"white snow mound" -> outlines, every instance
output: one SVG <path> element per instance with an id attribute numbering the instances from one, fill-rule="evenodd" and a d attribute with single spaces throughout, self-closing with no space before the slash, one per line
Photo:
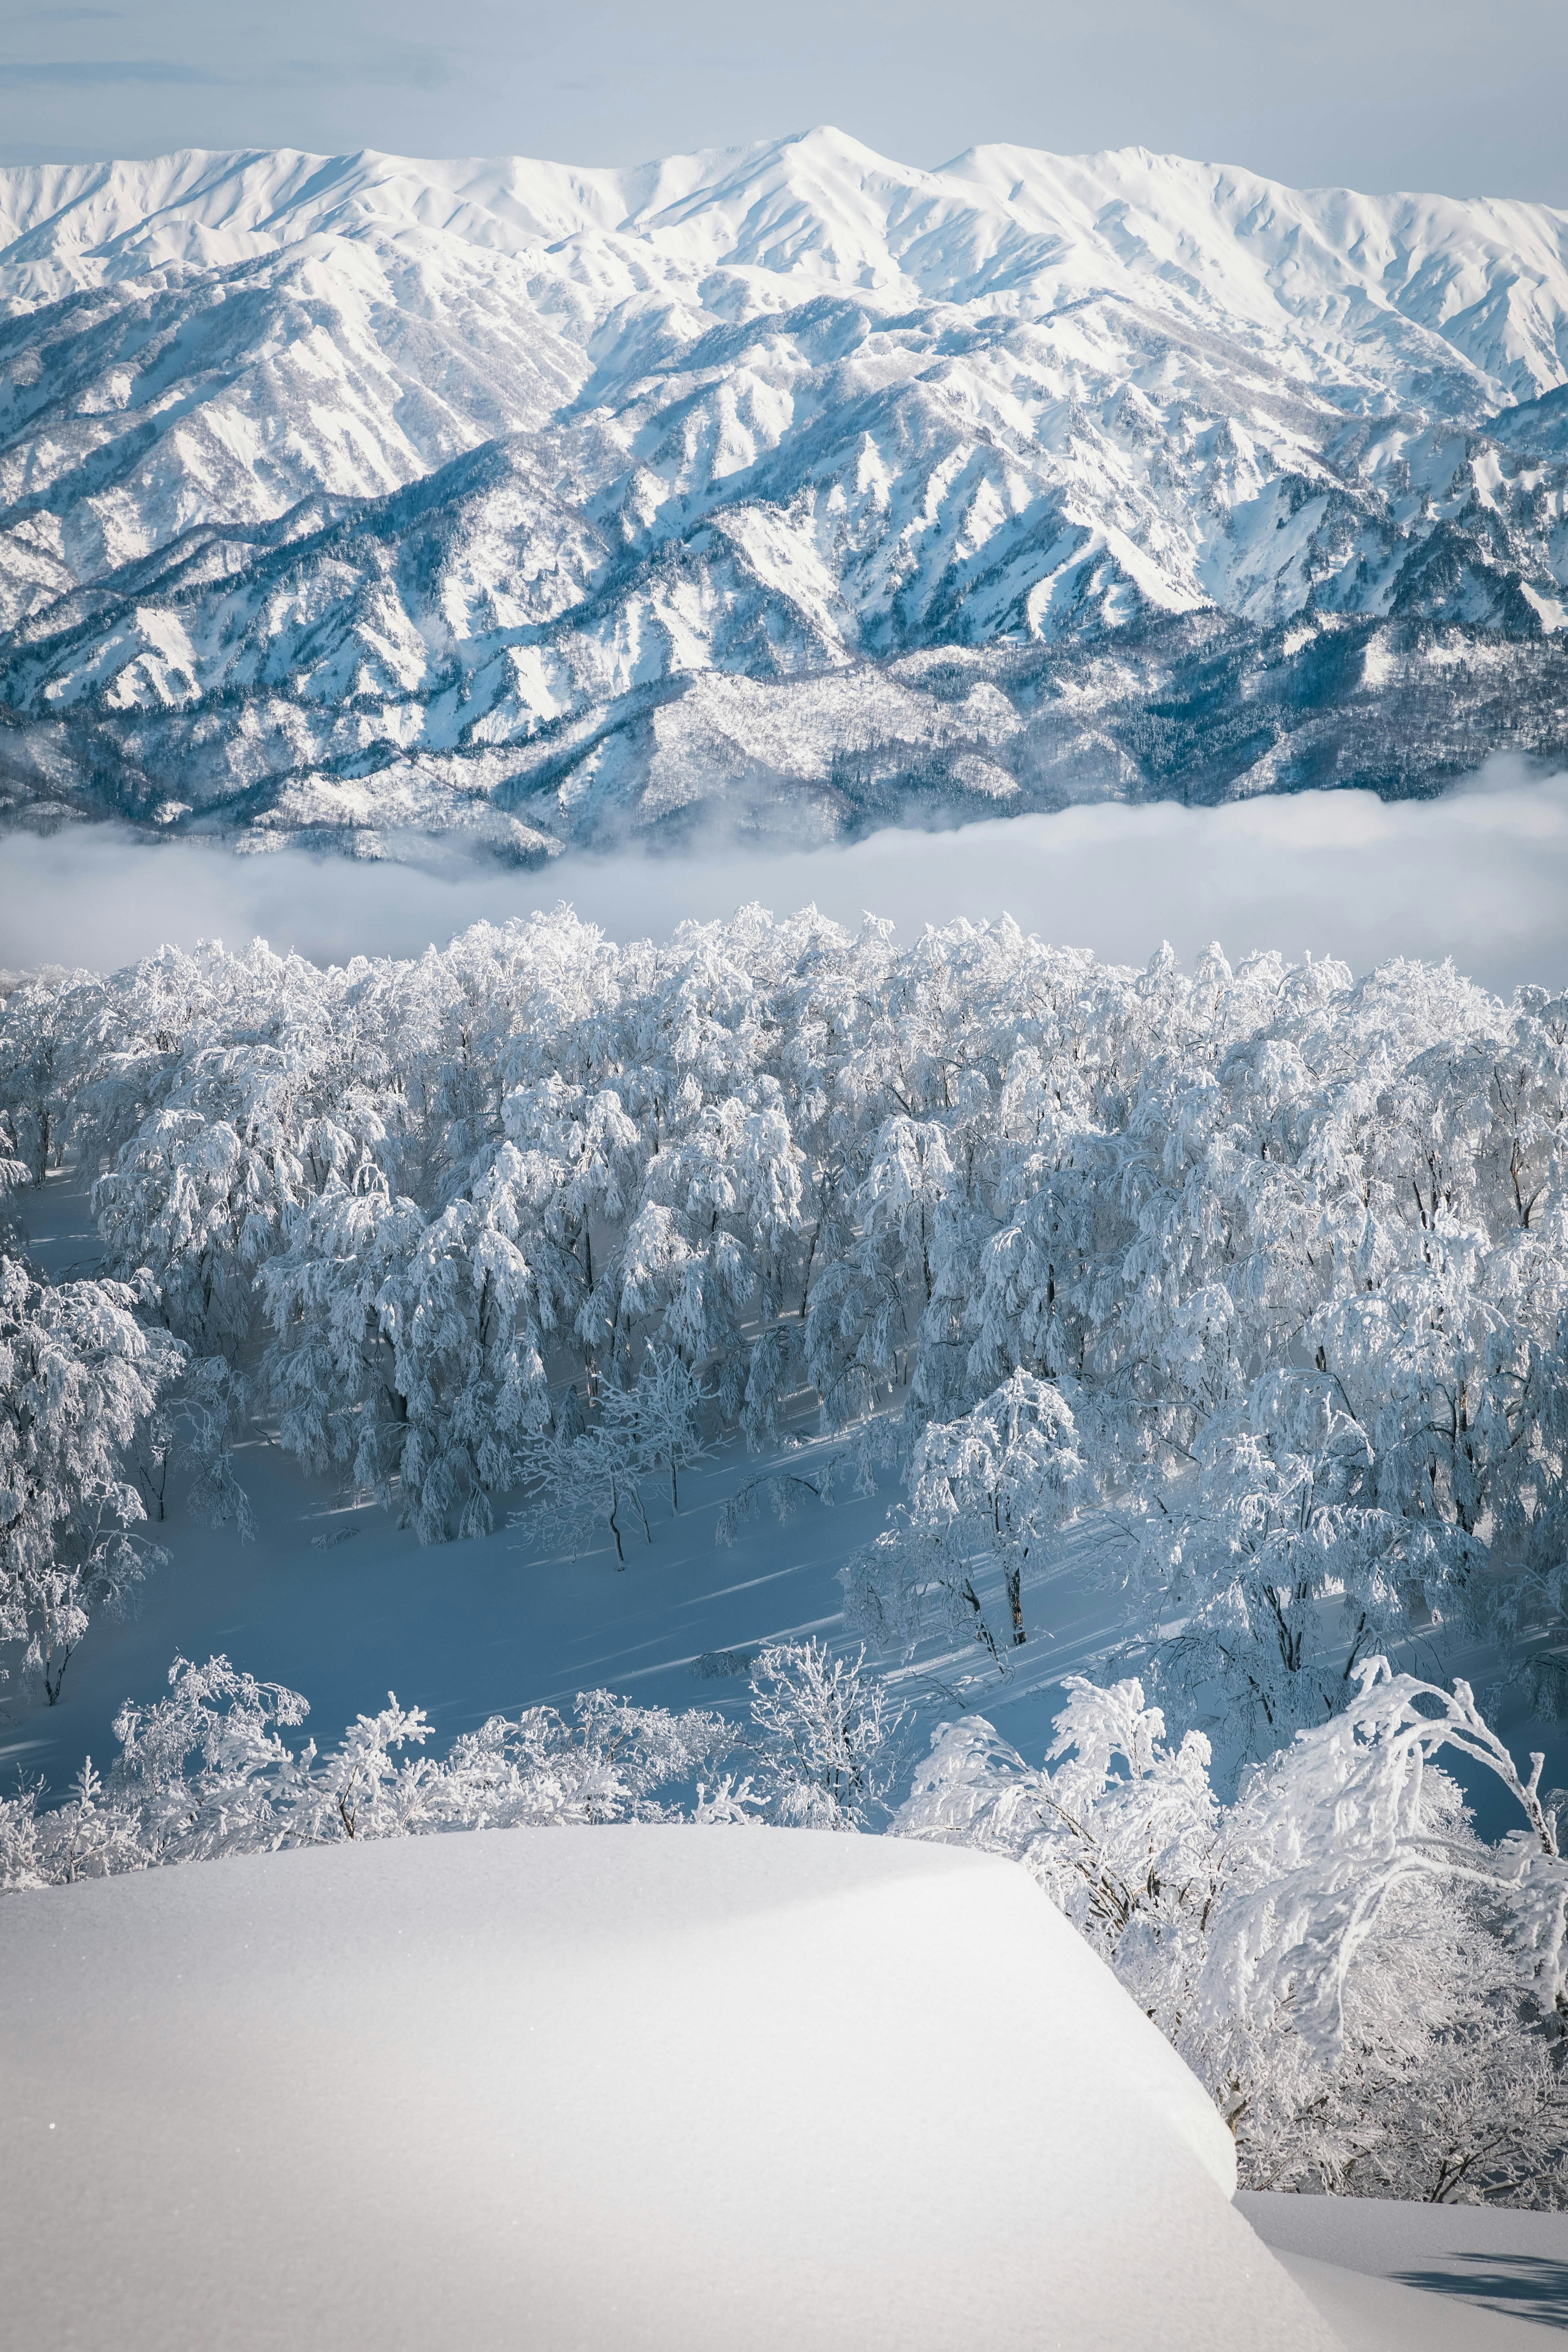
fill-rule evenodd
<path id="1" fill-rule="evenodd" d="M 1076 1935 L 1014 1864 L 976 1853 L 800 1832 L 632 1827 L 478 1833 L 213 1863 L 12 1897 L 0 1906 L 1 2052 L 10 2152 L 0 2220 L 0 2299 L 12 2341 L 35 2352 L 260 2352 L 260 2347 L 1279 2347 L 1327 2352 L 1334 2338 L 1230 2203 L 1230 2142 L 1196 2082 Z"/>

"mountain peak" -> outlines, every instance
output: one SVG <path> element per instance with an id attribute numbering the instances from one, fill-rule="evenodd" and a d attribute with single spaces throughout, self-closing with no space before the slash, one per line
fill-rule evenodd
<path id="1" fill-rule="evenodd" d="M 125 811 L 150 824 L 241 823 L 332 838 L 388 827 L 461 824 L 509 856 L 735 800 L 828 828 L 911 805 L 992 811 L 1099 791 L 1250 792 L 1321 780 L 1422 789 L 1494 743 L 1551 751 L 1565 701 L 1567 458 L 1554 392 L 1568 375 L 1568 218 L 1547 208 L 1307 191 L 1136 147 L 1077 157 L 989 144 L 926 172 L 829 126 L 626 168 L 255 150 L 0 172 L 0 275 L 10 370 L 0 410 L 0 593 L 6 753 L 0 801 Z M 1213 711 L 1193 679 L 1224 674 L 1234 727 Z"/>

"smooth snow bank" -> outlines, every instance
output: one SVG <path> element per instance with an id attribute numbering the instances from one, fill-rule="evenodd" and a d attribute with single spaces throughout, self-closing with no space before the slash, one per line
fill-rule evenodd
<path id="1" fill-rule="evenodd" d="M 1243 2192 L 1237 2206 L 1337 2328 L 1351 2352 L 1375 2346 L 1409 2352 L 1505 2352 L 1546 2341 L 1541 2330 L 1568 2326 L 1568 2215 L 1501 2209 Z"/>
<path id="2" fill-rule="evenodd" d="M 251 2347 L 1314 2347 L 1333 2338 L 1232 2206 L 1230 2141 L 1194 2079 L 1023 1873 L 993 1856 L 798 1832 L 640 1827 L 488 1832 L 223 1862 L 7 1898 L 0 1909 L 8 2152 L 0 2244 L 0 2296 L 11 2340 L 33 2352 L 251 2352 Z"/>
<path id="3" fill-rule="evenodd" d="M 1484 2309 L 1447 2304 L 1430 2292 L 1310 2257 L 1276 2249 L 1279 2262 L 1329 2324 L 1346 2352 L 1544 2352 L 1552 2339 L 1542 2327 L 1519 2318 L 1497 2315 Z"/>

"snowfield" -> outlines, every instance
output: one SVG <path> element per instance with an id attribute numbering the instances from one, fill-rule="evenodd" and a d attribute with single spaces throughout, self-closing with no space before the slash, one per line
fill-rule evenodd
<path id="1" fill-rule="evenodd" d="M 1333 2336 L 1227 2201 L 1235 2174 L 1230 2137 L 1198 2084 L 1025 1874 L 987 1856 L 802 1832 L 653 1828 L 482 1833 L 220 1863 L 16 1897 L 0 1907 L 10 2157 L 0 2284 L 11 2339 L 33 2352 L 261 2352 L 261 2347 L 679 2347 L 752 2346 L 1168 2347 L 1170 2352 L 1329 2352 Z"/>
<path id="2" fill-rule="evenodd" d="M 1110 795 L 1212 800 L 1316 784 L 1429 792 L 1494 751 L 1563 749 L 1568 216 L 1542 205 L 1289 189 L 1244 172 L 1131 149 L 1075 158 L 984 146 L 929 173 L 826 130 L 612 172 L 532 162 L 241 152 L 0 172 L 0 602 L 7 729 L 0 806 L 40 817 L 116 811 L 159 833 L 216 826 L 395 854 L 404 835 L 437 831 L 512 862 L 711 818 L 807 841 L 906 817 L 974 816 Z"/>

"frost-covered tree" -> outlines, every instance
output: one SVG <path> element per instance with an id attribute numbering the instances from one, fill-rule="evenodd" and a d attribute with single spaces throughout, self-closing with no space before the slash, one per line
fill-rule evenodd
<path id="1" fill-rule="evenodd" d="M 875 1820 L 889 1790 L 896 1759 L 895 1737 L 903 1719 L 880 1678 L 867 1671 L 863 1649 L 854 1658 L 832 1653 L 819 1640 L 763 1646 L 752 1662 L 748 1745 L 757 1795 L 768 1820 L 795 1825 L 857 1832 Z"/>
<path id="2" fill-rule="evenodd" d="M 1026 1580 L 1049 1551 L 1087 1482 L 1072 1411 L 1059 1388 L 1019 1369 L 961 1419 L 929 1424 L 914 1442 L 909 1464 L 910 1504 L 845 1573 L 853 1622 L 887 1647 L 910 1647 L 931 1627 L 978 1640 L 1000 1664 L 1002 1646 L 1026 1642 L 1023 1593 Z M 990 1574 L 1000 1583 L 1004 1622 L 994 1628 L 982 1596 Z"/>
<path id="3" fill-rule="evenodd" d="M 648 1150 L 641 1128 L 626 1111 L 615 1088 L 569 1086 L 553 1070 L 542 1079 L 511 1091 L 501 1105 L 507 1142 L 498 1150 L 488 1178 L 492 1189 L 504 1185 L 513 1193 L 517 1226 L 529 1232 L 544 1328 L 566 1335 L 593 1328 L 589 1304 L 598 1287 L 594 1252 L 595 1230 L 604 1238 L 619 1231 L 641 1177 Z M 586 1370 L 594 1376 L 598 1369 L 590 1349 Z"/>
<path id="4" fill-rule="evenodd" d="M 290 1746 L 286 1737 L 310 1712 L 302 1696 L 280 1685 L 262 1683 L 217 1656 L 200 1665 L 176 1656 L 166 1695 L 144 1708 L 127 1702 L 113 1726 L 121 1751 L 105 1778 L 88 1762 L 63 1803 L 47 1808 L 36 1785 L 0 1801 L 0 1889 L 12 1890 L 222 1855 L 468 1829 L 677 1819 L 679 1793 L 696 1788 L 733 1747 L 731 1729 L 713 1712 L 641 1707 L 604 1690 L 580 1694 L 570 1711 L 531 1707 L 515 1718 L 494 1717 L 437 1759 L 424 1751 L 432 1728 L 423 1712 L 389 1697 L 384 1708 L 358 1717 L 332 1749 Z M 752 1818 L 730 1775 L 700 1800 L 700 1818 L 715 1821 Z"/>
<path id="5" fill-rule="evenodd" d="M 545 1410 L 531 1266 L 519 1247 L 510 1215 L 482 1190 L 426 1223 L 413 1202 L 390 1198 L 377 1172 L 370 1170 L 351 1187 L 333 1181 L 290 1223 L 290 1246 L 263 1270 L 260 1285 L 276 1339 L 264 1361 L 264 1378 L 281 1408 L 281 1440 L 312 1466 L 346 1463 L 358 1485 L 390 1500 L 395 1485 L 403 1513 L 425 1542 L 489 1530 L 494 1503 L 521 1475 L 521 1447 L 539 1427 Z"/>
<path id="6" fill-rule="evenodd" d="M 237 1474 L 233 1440 L 245 1411 L 245 1386 L 222 1357 L 209 1357 L 187 1360 L 176 1389 L 167 1392 L 139 1432 L 130 1459 L 153 1521 L 164 1520 L 173 1479 L 184 1476 L 186 1506 L 209 1526 L 233 1525 L 242 1542 L 253 1539 L 256 1530 L 249 1498 Z"/>
<path id="7" fill-rule="evenodd" d="M 477 1200 L 456 1202 L 423 1231 L 408 1260 L 395 1266 L 377 1292 L 377 1316 L 392 1346 L 394 1380 L 404 1414 L 397 1467 L 404 1512 L 424 1541 L 487 1532 L 494 1523 L 493 1500 L 516 1484 L 524 1442 L 539 1425 L 544 1410 L 544 1377 L 534 1321 L 532 1272 L 504 1214 L 480 1192 Z"/>
<path id="8" fill-rule="evenodd" d="M 255 1272 L 269 1254 L 295 1193 L 297 1169 L 290 1156 L 258 1146 L 256 1137 L 225 1118 L 213 1117 L 198 1097 L 195 1102 L 172 1104 L 150 1119 L 94 1187 L 93 1206 L 110 1265 L 126 1277 L 144 1268 L 154 1282 L 157 1306 L 171 1329 L 200 1353 L 238 1351 L 253 1325 Z"/>
<path id="9" fill-rule="evenodd" d="M 424 1225 L 416 1203 L 391 1194 L 380 1169 L 358 1170 L 352 1183 L 331 1180 L 318 1199 L 301 1206 L 290 1222 L 287 1246 L 260 1271 L 258 1287 L 272 1333 L 261 1366 L 263 1383 L 279 1413 L 281 1443 L 313 1471 L 343 1465 L 358 1488 L 390 1503 L 409 1419 L 394 1338 L 380 1307 L 384 1286 L 395 1281 L 415 1249 Z"/>
<path id="10" fill-rule="evenodd" d="M 1568 1874 L 1540 1788 L 1541 1757 L 1523 1778 L 1461 1684 L 1450 1694 L 1390 1671 L 1382 1658 L 1365 1661 L 1346 1709 L 1294 1739 L 1226 1807 L 1212 1788 L 1207 1739 L 1190 1731 L 1174 1749 L 1134 1679 L 1104 1691 L 1074 1677 L 1045 1769 L 1033 1770 L 978 1717 L 940 1728 L 895 1830 L 978 1843 L 1016 1855 L 1080 1927 L 1211 2087 L 1237 2132 L 1246 2177 L 1259 2184 L 1452 2199 L 1512 2194 L 1533 2165 L 1542 2187 L 1568 2197 L 1568 2123 L 1558 2011 L 1563 1985 Z M 1436 1760 L 1448 1749 L 1496 1776 L 1520 1808 L 1520 1830 L 1493 1847 L 1475 1835 L 1458 1787 Z"/>
<path id="11" fill-rule="evenodd" d="M 14 1162 L 30 1183 L 39 1186 L 71 1139 L 81 1085 L 92 1067 L 90 1045 L 102 985 L 92 974 L 50 968 L 30 975 L 5 997 L 0 1014 L 0 1160 Z"/>
<path id="12" fill-rule="evenodd" d="M 147 1513 L 129 1472 L 131 1449 L 183 1366 L 184 1350 L 163 1332 L 145 1329 L 136 1318 L 134 1295 L 122 1285 L 88 1281 L 52 1286 L 37 1281 L 16 1261 L 0 1256 L 0 1643 L 21 1654 L 14 1671 L 40 1685 L 49 1704 L 58 1701 L 65 1670 L 94 1612 L 121 1606 L 158 1556 L 137 1532 Z"/>
<path id="13" fill-rule="evenodd" d="M 284 1843 L 291 1804 L 300 1787 L 300 1768 L 282 1734 L 304 1721 L 309 1705 L 299 1694 L 279 1684 L 264 1683 L 216 1655 L 199 1665 L 177 1654 L 169 1671 L 167 1694 L 144 1707 L 127 1699 L 112 1727 L 121 1749 L 106 1781 L 79 1794 L 76 1814 L 68 1804 L 47 1826 L 70 1840 L 68 1876 L 110 1874 L 113 1870 L 270 1849 Z M 95 1860 L 93 1837 L 102 1843 Z"/>
<path id="14" fill-rule="evenodd" d="M 633 1400 L 622 1391 L 605 1391 L 591 1422 L 578 1412 L 557 1413 L 552 1427 L 531 1437 L 521 1454 L 522 1481 L 529 1506 L 521 1523 L 533 1519 L 574 1552 L 587 1549 L 596 1531 L 602 1528 L 614 1544 L 618 1570 L 626 1567 L 626 1540 L 634 1524 L 649 1544 L 653 1534 L 642 1496 L 642 1482 L 655 1465 L 637 1422 Z"/>
<path id="15" fill-rule="evenodd" d="M 703 1436 L 703 1412 L 710 1394 L 679 1355 L 650 1346 L 626 1405 L 637 1449 L 651 1469 L 658 1468 L 668 1474 L 671 1512 L 679 1513 L 679 1473 L 703 1458 L 710 1452 Z"/>
<path id="16" fill-rule="evenodd" d="M 1317 1723 L 1348 1701 L 1363 1658 L 1411 1635 L 1415 1594 L 1429 1618 L 1452 1592 L 1461 1595 L 1476 1554 L 1450 1531 L 1419 1527 L 1383 1500 L 1377 1451 L 1363 1426 L 1344 1410 L 1337 1384 L 1317 1372 L 1281 1369 L 1207 1417 L 1194 1442 L 1194 1469 L 1184 1480 L 1142 1481 L 1110 1522 L 1132 1538 L 1122 1559 L 1142 1607 L 1141 1633 L 1156 1644 L 1160 1684 L 1191 1710 L 1216 1698 L 1252 1752 L 1267 1754 L 1302 1725 Z"/>

